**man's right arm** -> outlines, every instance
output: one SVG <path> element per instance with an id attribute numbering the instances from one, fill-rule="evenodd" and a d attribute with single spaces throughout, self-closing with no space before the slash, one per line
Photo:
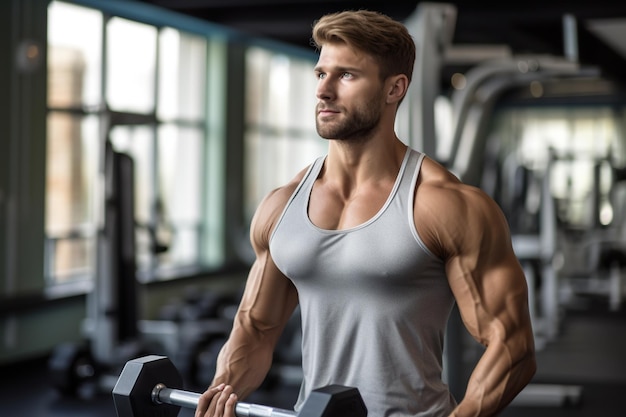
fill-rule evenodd
<path id="1" fill-rule="evenodd" d="M 216 373 L 210 388 L 200 397 L 195 417 L 222 415 L 226 400 L 230 395 L 220 395 L 222 391 L 236 394 L 236 399 L 243 399 L 260 386 L 270 369 L 274 350 L 279 338 L 298 303 L 297 291 L 290 280 L 281 273 L 272 260 L 269 248 L 270 236 L 289 198 L 295 187 L 291 184 L 269 194 L 260 205 L 253 219 L 251 227 L 251 242 L 256 255 L 255 261 L 251 267 L 242 298 L 236 314 L 230 336 L 218 355 Z M 232 412 L 234 405 L 232 399 L 229 403 Z M 224 391 L 223 385 L 228 386 Z"/>
<path id="2" fill-rule="evenodd" d="M 212 386 L 222 383 L 231 384 L 239 398 L 243 399 L 258 387 L 263 381 L 271 366 L 274 349 L 285 326 L 297 304 L 297 294 L 291 282 L 278 271 L 267 251 L 259 255 L 251 270 L 239 308 L 235 317 L 231 334 L 218 356 L 216 372 Z"/>

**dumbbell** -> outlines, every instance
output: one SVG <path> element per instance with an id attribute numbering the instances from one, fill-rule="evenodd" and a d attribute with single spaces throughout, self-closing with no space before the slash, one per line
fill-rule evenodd
<path id="1" fill-rule="evenodd" d="M 182 385 L 182 377 L 171 361 L 165 356 L 150 355 L 128 361 L 120 374 L 112 392 L 115 406 L 118 417 L 176 417 L 181 407 L 196 409 L 200 394 L 179 389 Z M 299 413 L 289 410 L 279 409 L 261 405 L 237 402 L 235 410 L 236 417 L 367 417 L 367 409 L 357 388 L 334 385 L 330 385 L 311 392 Z"/>

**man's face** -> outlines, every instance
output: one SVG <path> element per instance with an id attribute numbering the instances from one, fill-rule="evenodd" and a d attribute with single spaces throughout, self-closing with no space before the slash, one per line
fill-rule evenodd
<path id="1" fill-rule="evenodd" d="M 316 128 L 319 135 L 324 138 L 340 140 L 363 141 L 373 136 L 379 123 L 385 102 L 384 97 L 383 85 L 379 76 L 379 67 L 372 57 L 343 44 L 333 44 L 323 45 L 315 71 L 318 81 L 316 94 L 318 101 L 316 108 Z"/>

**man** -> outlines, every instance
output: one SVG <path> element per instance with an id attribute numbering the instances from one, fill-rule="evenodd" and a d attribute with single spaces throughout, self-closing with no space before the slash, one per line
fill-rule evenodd
<path id="1" fill-rule="evenodd" d="M 535 371 L 534 340 L 528 311 L 526 281 L 512 248 L 507 223 L 495 202 L 479 189 L 463 184 L 435 161 L 408 147 L 394 134 L 396 110 L 408 90 L 415 58 L 415 46 L 404 25 L 371 11 L 349 11 L 323 16 L 313 28 L 313 38 L 321 53 L 314 72 L 318 78 L 316 124 L 319 135 L 329 140 L 328 154 L 299 173 L 290 183 L 271 192 L 260 205 L 252 221 L 251 239 L 256 255 L 229 339 L 219 354 L 215 380 L 200 399 L 195 416 L 234 416 L 234 405 L 260 386 L 270 368 L 273 349 L 294 308 L 300 304 L 302 321 L 303 381 L 296 411 L 312 390 L 332 383 L 358 387 L 371 417 L 458 416 L 493 416 L 505 407 L 531 379 Z M 469 380 L 466 395 L 457 403 L 441 379 L 444 329 L 455 300 L 468 331 L 486 347 Z"/>

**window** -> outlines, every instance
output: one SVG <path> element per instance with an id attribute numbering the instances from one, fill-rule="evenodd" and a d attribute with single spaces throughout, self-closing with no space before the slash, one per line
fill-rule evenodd
<path id="1" fill-rule="evenodd" d="M 518 211 L 537 213 L 539 195 L 538 180 L 548 173 L 550 179 L 551 193 L 556 202 L 558 219 L 563 226 L 571 230 L 587 230 L 601 225 L 608 226 L 614 221 L 613 196 L 615 181 L 612 169 L 625 167 L 624 155 L 625 139 L 620 133 L 620 120 L 624 116 L 609 106 L 586 107 L 576 106 L 568 108 L 560 107 L 503 109 L 498 113 L 491 136 L 493 140 L 499 141 L 499 164 L 503 174 L 500 201 L 508 214 Z M 526 206 L 515 205 L 513 199 L 520 186 L 525 186 Z M 516 176 L 516 167 L 523 169 L 534 182 L 521 182 L 521 178 Z"/>
<path id="2" fill-rule="evenodd" d="M 155 80 L 157 76 L 156 59 L 158 30 L 152 26 L 117 17 L 108 19 L 106 26 L 106 35 L 107 39 L 106 52 L 105 82 L 106 88 L 106 103 L 112 110 L 149 114 L 155 110 Z"/>
<path id="3" fill-rule="evenodd" d="M 99 121 L 96 110 L 100 103 L 99 87 L 101 83 L 102 35 L 103 17 L 97 11 L 53 1 L 49 7 L 48 40 L 48 105 L 50 109 L 48 116 L 47 148 L 46 221 L 46 275 L 51 283 L 87 277 L 93 274 L 95 269 L 96 195 L 98 173 Z"/>
<path id="4" fill-rule="evenodd" d="M 46 218 L 46 275 L 51 285 L 94 277 L 97 269 L 97 233 L 103 222 L 104 151 L 106 141 L 117 151 L 130 155 L 134 163 L 134 195 L 137 262 L 140 277 L 149 280 L 191 269 L 215 266 L 222 261 L 219 257 L 208 257 L 200 247 L 219 244 L 219 236 L 207 236 L 205 198 L 206 192 L 203 181 L 207 143 L 207 61 L 210 38 L 171 27 L 159 27 L 118 16 L 111 16 L 91 8 L 54 0 L 49 4 L 48 23 L 48 108 Z"/>

